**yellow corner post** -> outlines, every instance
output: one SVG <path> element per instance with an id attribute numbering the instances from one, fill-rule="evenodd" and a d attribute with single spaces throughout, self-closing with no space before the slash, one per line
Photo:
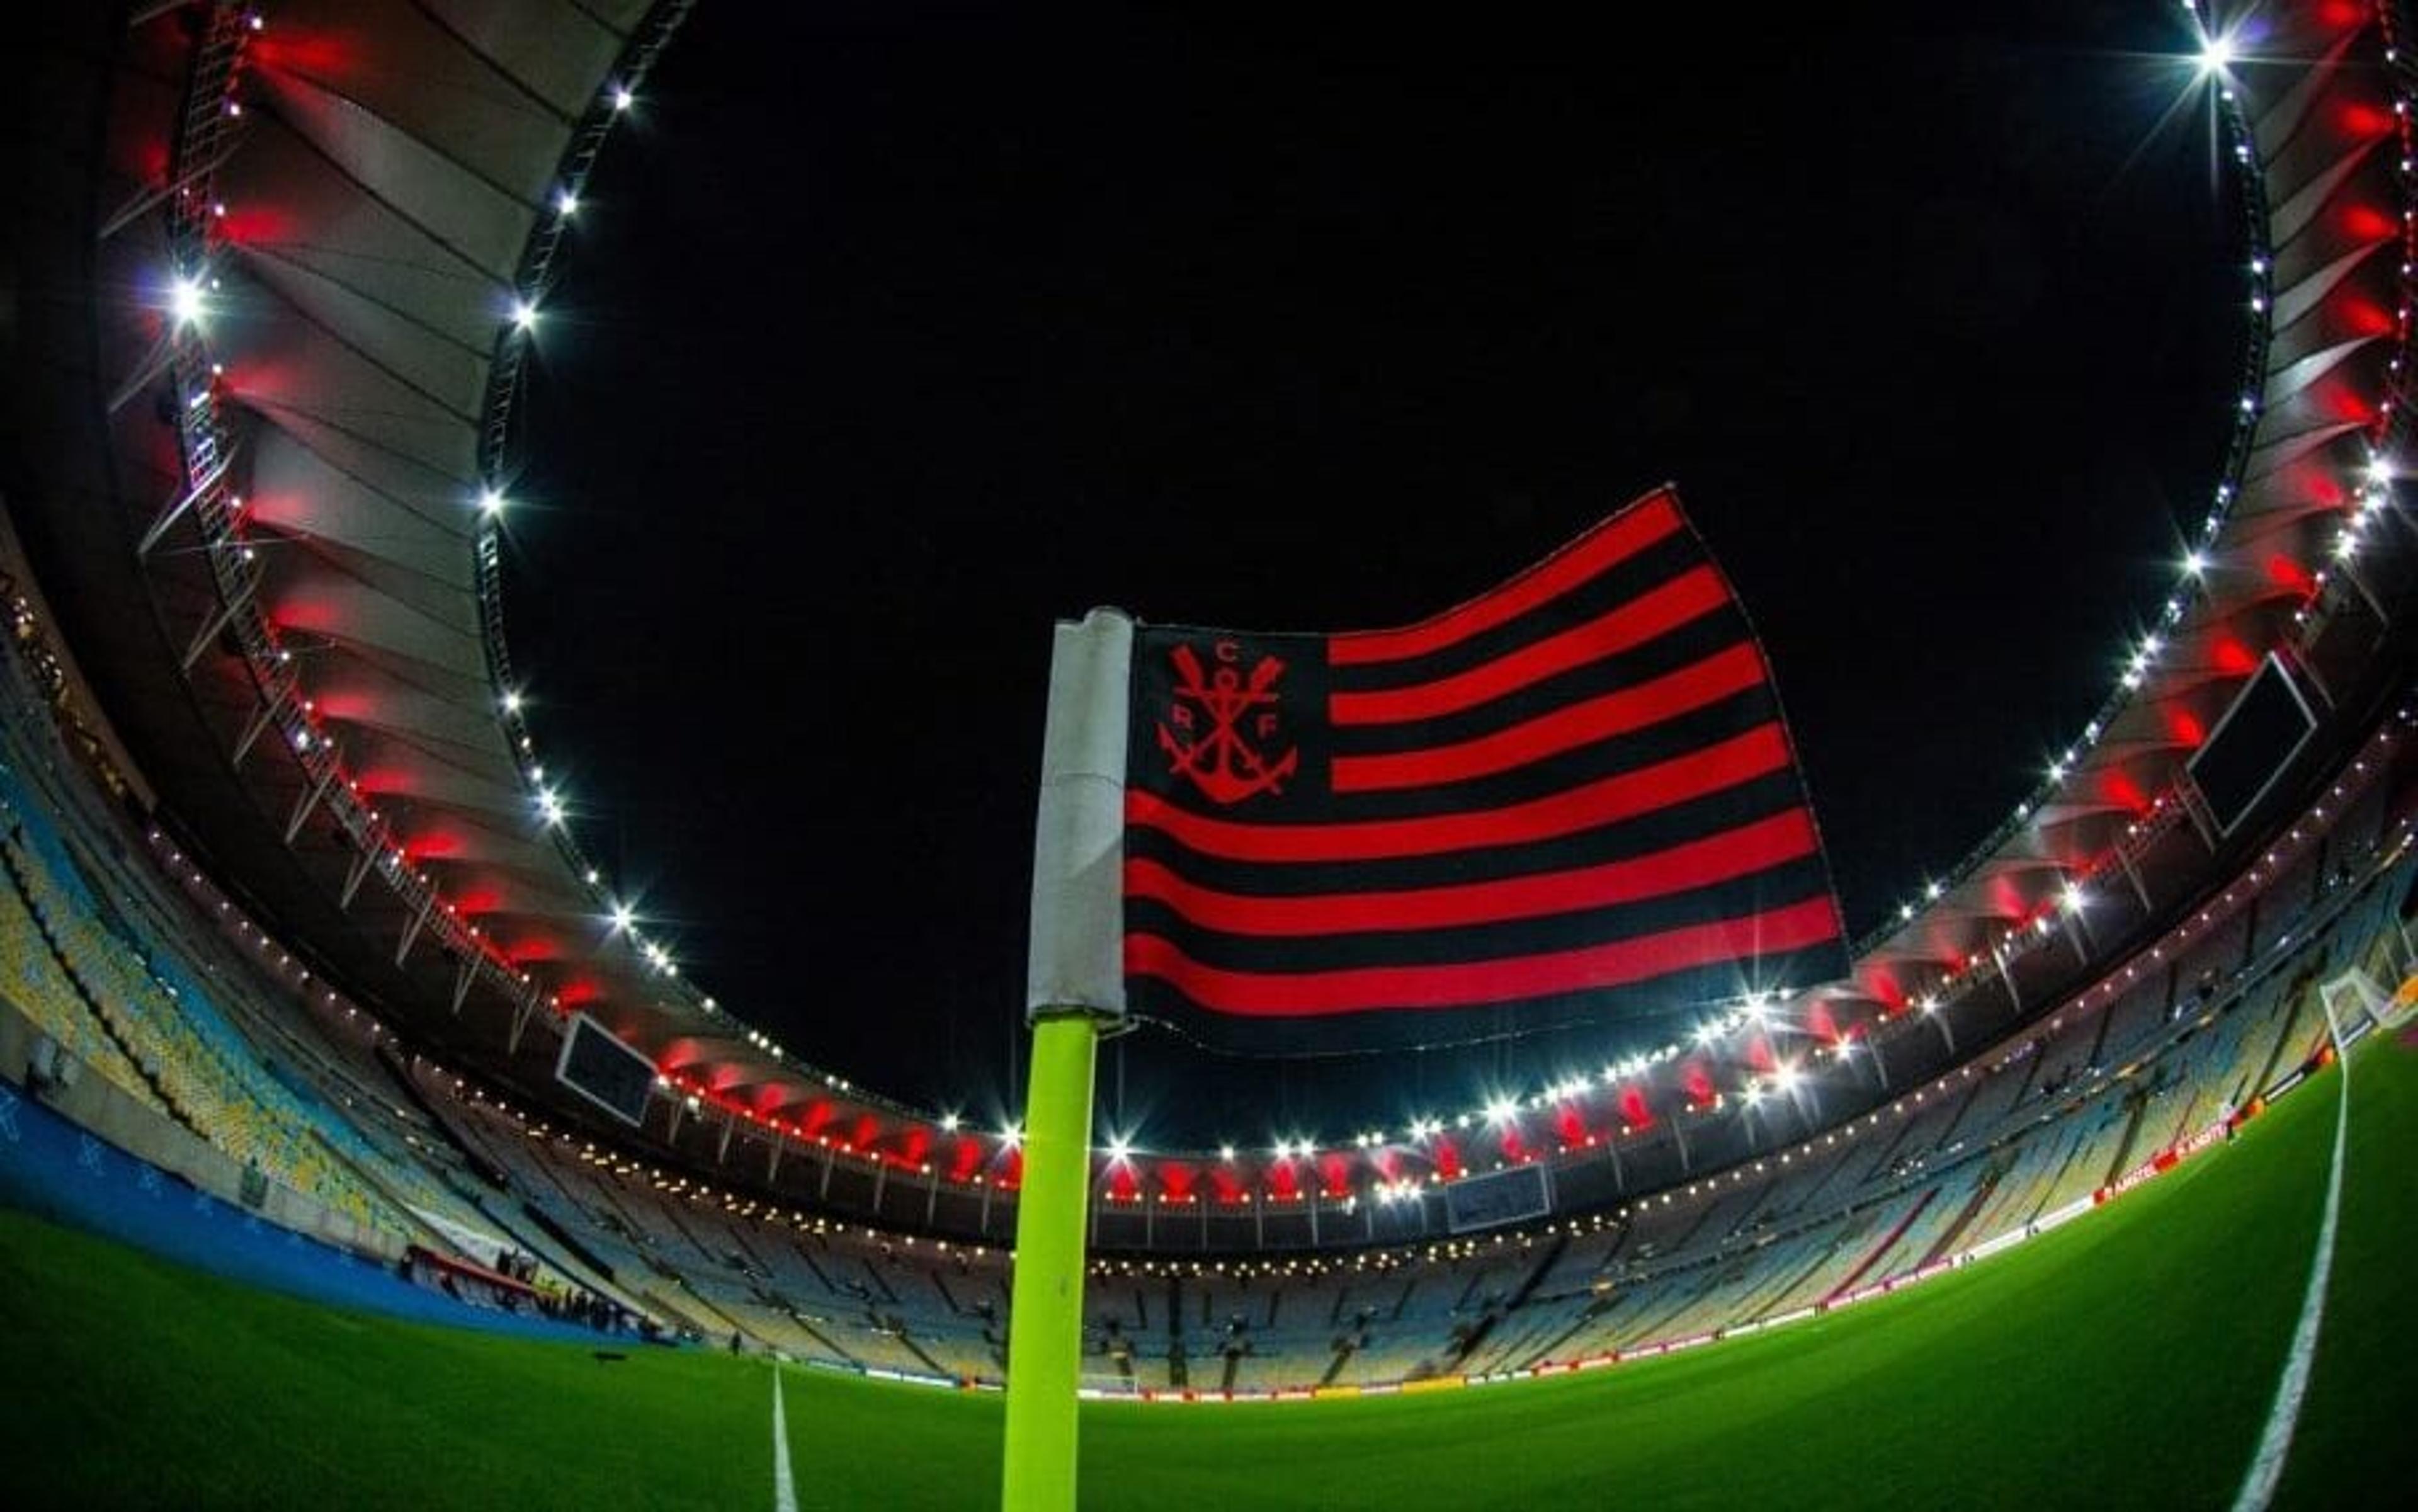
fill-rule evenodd
<path id="1" fill-rule="evenodd" d="M 1071 1512 L 1077 1502 L 1078 1412 L 1094 1062 L 1100 1026 L 1092 1013 L 1075 1010 L 1034 1016 L 1011 1298 L 1002 1505 L 1005 1512 Z"/>

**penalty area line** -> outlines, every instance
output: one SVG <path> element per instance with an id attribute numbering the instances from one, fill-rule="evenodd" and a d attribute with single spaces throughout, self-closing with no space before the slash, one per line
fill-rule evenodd
<path id="1" fill-rule="evenodd" d="M 2307 1288 L 2279 1387 L 2254 1459 L 2233 1504 L 2233 1512 L 2266 1512 L 2278 1488 L 2309 1381 L 2321 1323 L 2338 1226 L 2347 1145 L 2349 1060 L 2337 1037 L 2337 1066 L 2343 1077 L 2338 1092 L 2337 1120 L 2325 1203 Z"/>
<path id="2" fill-rule="evenodd" d="M 773 1504 L 775 1512 L 798 1512 L 789 1449 L 787 1436 L 780 1366 L 776 1362 L 773 1367 L 773 1398 L 772 1426 L 774 1469 Z"/>

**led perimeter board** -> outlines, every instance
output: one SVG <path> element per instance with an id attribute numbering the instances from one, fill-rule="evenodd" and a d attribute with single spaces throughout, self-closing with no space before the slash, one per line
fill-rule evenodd
<path id="1" fill-rule="evenodd" d="M 589 1102 L 634 1126 L 640 1123 L 657 1072 L 650 1058 L 633 1049 L 584 1012 L 574 1016 L 556 1067 L 557 1079 Z"/>

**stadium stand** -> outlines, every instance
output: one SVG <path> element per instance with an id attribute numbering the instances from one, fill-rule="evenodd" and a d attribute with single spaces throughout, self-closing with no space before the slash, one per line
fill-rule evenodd
<path id="1" fill-rule="evenodd" d="M 2406 857 L 2357 884 L 2313 889 L 2268 932 L 2268 952 L 2245 960 L 2245 931 L 2213 932 L 2154 979 L 2139 976 L 2090 1008 L 2091 988 L 2038 1030 L 1817 1138 L 1630 1205 L 1538 1231 L 1442 1242 L 1411 1251 L 1318 1253 L 1268 1261 L 1100 1260 L 1087 1315 L 1088 1383 L 1100 1391 L 1269 1393 L 1512 1371 L 1683 1341 L 1851 1299 L 2088 1204 L 2135 1167 L 2230 1119 L 2319 1052 L 2327 1038 L 2319 984 L 2349 968 L 2399 982 L 2396 910 L 2418 874 Z M 825 1364 L 947 1380 L 998 1380 L 1002 1367 L 1007 1267 L 997 1254 L 765 1207 L 598 1146 L 421 1066 L 415 1082 L 449 1130 L 620 1284 L 637 1286 L 706 1332 Z"/>
<path id="2" fill-rule="evenodd" d="M 2334 819 L 2331 846 L 2211 889 L 2210 907 L 1911 1085 L 1876 1067 L 1891 1099 L 1859 1110 L 1821 1105 L 1854 1092 L 1839 1079 L 1710 1125 L 1689 1142 L 1650 1137 L 1612 1153 L 1623 1197 L 1524 1229 L 1359 1245 L 1266 1220 L 1278 1243 L 1249 1257 L 1203 1254 L 1103 1251 L 1086 1314 L 1087 1384 L 1102 1392 L 1282 1393 L 1512 1372 L 1681 1343 L 1856 1299 L 2087 1207 L 2143 1167 L 2244 1114 L 2326 1046 L 2325 987 L 2355 970 L 2377 996 L 2403 982 L 2412 863 L 2380 792 Z M 854 1220 L 843 1204 L 729 1180 L 712 1163 L 634 1146 L 561 1109 L 543 1114 L 402 1046 L 294 974 L 291 955 L 226 905 L 205 907 L 202 872 L 155 832 L 141 835 L 80 776 L 10 662 L 0 786 L 0 991 L 60 1056 L 241 1166 L 420 1262 L 436 1283 L 530 1275 L 547 1292 L 666 1321 L 686 1335 L 846 1368 L 950 1382 L 997 1382 L 1004 1373 L 1010 1262 L 989 1245 Z"/>

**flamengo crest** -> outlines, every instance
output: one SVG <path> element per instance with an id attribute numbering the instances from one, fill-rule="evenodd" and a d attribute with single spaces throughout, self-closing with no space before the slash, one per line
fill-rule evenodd
<path id="1" fill-rule="evenodd" d="M 1279 793 L 1297 767 L 1298 750 L 1291 747 L 1272 759 L 1263 749 L 1279 732 L 1279 696 L 1274 688 L 1286 666 L 1276 655 L 1262 656 L 1245 680 L 1239 667 L 1242 649 L 1233 640 L 1218 640 L 1210 649 L 1218 668 L 1206 677 L 1200 655 L 1188 645 L 1178 645 L 1170 655 L 1178 678 L 1166 720 L 1156 725 L 1157 743 L 1171 759 L 1172 772 L 1190 778 L 1204 795 L 1218 804 L 1229 805 L 1264 791 Z"/>

